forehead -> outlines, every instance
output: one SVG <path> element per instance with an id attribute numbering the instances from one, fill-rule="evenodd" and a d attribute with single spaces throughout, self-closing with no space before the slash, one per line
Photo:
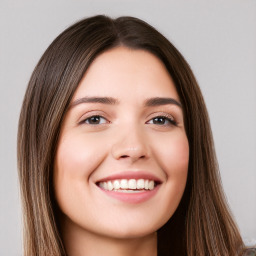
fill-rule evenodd
<path id="1" fill-rule="evenodd" d="M 139 97 L 145 96 L 146 97 L 165 97 L 169 95 L 178 100 L 179 98 L 177 94 L 173 80 L 161 60 L 154 55 L 144 50 L 139 50 L 129 49 L 125 47 L 118 47 L 107 51 L 98 56 L 89 67 L 79 85 L 73 99 L 86 96 L 93 96 L 100 95 L 105 96 L 122 97 L 127 96 L 132 93 L 134 97 L 138 96 Z"/>

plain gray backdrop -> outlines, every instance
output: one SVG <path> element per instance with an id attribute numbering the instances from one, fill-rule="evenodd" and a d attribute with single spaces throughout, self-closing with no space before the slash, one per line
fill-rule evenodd
<path id="1" fill-rule="evenodd" d="M 21 209 L 18 184 L 16 162 L 16 136 L 19 113 L 26 87 L 33 69 L 40 57 L 47 47 L 56 36 L 71 24 L 85 17 L 97 14 L 104 14 L 116 17 L 123 15 L 135 16 L 148 22 L 165 35 L 181 52 L 190 64 L 196 76 L 204 95 L 210 116 L 221 173 L 223 185 L 232 211 L 241 231 L 242 236 L 249 243 L 251 239 L 256 239 L 256 0 L 217 0 L 213 1 L 201 0 L 169 0 L 164 1 L 140 0 L 75 0 L 46 0 L 42 1 L 30 0 L 1 0 L 0 5 L 0 113 L 1 117 L 0 130 L 0 256 L 12 256 L 21 255 L 22 230 L 21 225 Z"/>

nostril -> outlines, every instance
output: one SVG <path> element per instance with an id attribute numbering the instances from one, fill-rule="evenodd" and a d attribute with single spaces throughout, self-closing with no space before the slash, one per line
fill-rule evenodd
<path id="1" fill-rule="evenodd" d="M 124 158 L 131 158 L 129 157 L 133 158 L 133 156 L 126 155 L 122 155 L 120 158 L 126 159 Z M 135 157 L 138 158 L 145 158 L 145 155 L 143 155 L 139 157 Z"/>
<path id="2" fill-rule="evenodd" d="M 121 158 L 128 158 L 130 156 L 126 155 L 122 155 Z"/>

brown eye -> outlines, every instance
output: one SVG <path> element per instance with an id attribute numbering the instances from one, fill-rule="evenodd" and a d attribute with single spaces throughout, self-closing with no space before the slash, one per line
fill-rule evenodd
<path id="1" fill-rule="evenodd" d="M 167 118 L 161 117 L 157 117 L 153 119 L 153 123 L 155 124 L 162 125 L 166 124 L 166 121 L 169 121 L 165 119 Z"/>
<path id="2" fill-rule="evenodd" d="M 96 125 L 103 124 L 107 123 L 107 120 L 103 117 L 98 115 L 94 115 L 94 116 L 89 117 L 84 120 L 83 123 L 89 124 L 92 125 Z"/>
<path id="3" fill-rule="evenodd" d="M 149 124 L 162 125 L 168 126 L 169 125 L 177 125 L 177 124 L 173 119 L 163 116 L 158 116 L 156 117 L 155 117 L 148 122 Z"/>

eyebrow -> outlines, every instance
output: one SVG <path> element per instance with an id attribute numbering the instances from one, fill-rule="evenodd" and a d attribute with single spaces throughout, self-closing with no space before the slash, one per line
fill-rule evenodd
<path id="1" fill-rule="evenodd" d="M 120 102 L 116 99 L 111 97 L 82 97 L 84 98 L 80 98 L 71 103 L 70 108 L 71 108 L 82 103 L 98 103 L 112 105 L 116 105 Z"/>
<path id="2" fill-rule="evenodd" d="M 182 104 L 179 101 L 172 98 L 166 98 L 158 97 L 154 97 L 156 98 L 151 98 L 146 100 L 145 102 L 145 106 L 151 107 L 152 106 L 158 106 L 172 104 L 176 105 L 181 108 L 182 108 Z"/>
<path id="3" fill-rule="evenodd" d="M 111 105 L 115 105 L 119 104 L 119 100 L 115 99 L 117 98 L 107 97 L 84 97 L 76 100 L 70 104 L 70 108 L 71 108 L 80 104 L 85 103 L 97 103 Z M 155 98 L 150 98 L 145 100 L 144 105 L 145 106 L 149 107 L 165 105 L 172 104 L 182 108 L 182 104 L 178 101 L 172 98 L 158 97 L 153 97 Z"/>

